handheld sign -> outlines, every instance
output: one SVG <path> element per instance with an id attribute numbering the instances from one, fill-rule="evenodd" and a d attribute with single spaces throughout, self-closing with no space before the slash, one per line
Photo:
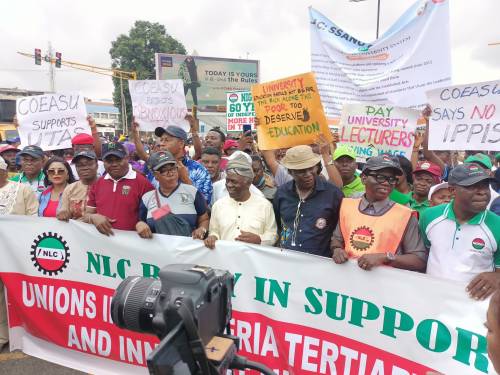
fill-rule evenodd
<path id="1" fill-rule="evenodd" d="M 18 98 L 16 101 L 16 114 L 19 125 L 18 131 L 20 136 L 22 146 L 36 145 L 47 151 L 60 149 L 71 148 L 71 139 L 76 135 L 82 133 L 92 134 L 86 118 L 87 114 L 83 95 L 79 93 L 56 93 L 54 94 L 48 94 Z"/>
<path id="2" fill-rule="evenodd" d="M 129 80 L 129 89 L 132 101 L 133 111 L 135 119 L 139 124 L 142 130 L 147 131 L 153 131 L 158 127 L 166 127 L 170 125 L 174 125 L 182 128 L 186 131 L 190 130 L 189 124 L 185 117 L 187 113 L 187 109 L 182 80 L 178 79 L 172 80 Z"/>
<path id="3" fill-rule="evenodd" d="M 418 119 L 420 115 L 419 111 L 410 109 L 391 106 L 372 104 L 344 104 L 340 121 L 340 135 L 339 142 L 350 145 L 357 154 L 357 161 L 361 162 L 370 157 L 382 154 L 402 155 L 410 160 L 415 139 L 415 133 Z"/>
<path id="4" fill-rule="evenodd" d="M 227 92 L 227 114 L 226 112 L 227 119 L 227 133 L 242 132 L 244 125 L 250 125 L 252 131 L 254 128 L 255 111 L 251 91 L 241 91 L 239 92 Z"/>
<path id="5" fill-rule="evenodd" d="M 263 150 L 268 150 L 291 147 L 298 145 L 314 143 L 319 135 L 323 134 L 328 141 L 332 141 L 332 136 L 329 130 L 326 118 L 324 114 L 313 73 L 303 74 L 252 86 L 252 93 L 259 124 L 257 131 L 259 148 Z"/>
<path id="6" fill-rule="evenodd" d="M 433 109 L 432 114 L 429 119 L 429 150 L 467 150 L 500 151 L 500 81 L 486 82 L 455 86 L 432 90 L 427 93 L 429 103 Z M 499 105 L 499 111 L 496 110 Z"/>

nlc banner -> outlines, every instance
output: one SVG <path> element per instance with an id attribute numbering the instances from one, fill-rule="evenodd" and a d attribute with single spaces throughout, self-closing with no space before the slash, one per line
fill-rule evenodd
<path id="1" fill-rule="evenodd" d="M 157 235 L 151 240 L 140 239 L 135 232 L 116 231 L 114 236 L 106 237 L 98 233 L 93 226 L 76 222 L 63 223 L 53 219 L 0 216 L 0 275 L 7 288 L 11 349 L 20 349 L 28 354 L 90 373 L 103 374 L 147 374 L 146 358 L 158 342 L 157 337 L 121 330 L 114 326 L 110 317 L 110 304 L 114 290 L 126 276 L 156 277 L 161 267 L 173 263 L 192 263 L 230 270 L 235 276 L 234 312 L 231 328 L 241 339 L 241 354 L 267 365 L 279 374 L 394 374 L 401 375 L 424 374 L 430 369 L 449 374 L 492 374 L 494 370 L 487 360 L 484 321 L 488 303 L 471 301 L 464 292 L 465 285 L 432 278 L 421 274 L 383 267 L 367 272 L 359 269 L 355 263 L 336 265 L 329 259 L 269 247 L 253 246 L 238 242 L 219 241 L 215 250 L 207 250 L 201 242 L 187 238 Z"/>

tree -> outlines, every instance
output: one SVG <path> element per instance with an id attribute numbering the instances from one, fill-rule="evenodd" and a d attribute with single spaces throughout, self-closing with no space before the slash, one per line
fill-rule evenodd
<path id="1" fill-rule="evenodd" d="M 158 23 L 153 23 L 146 21 L 136 21 L 130 31 L 128 35 L 122 34 L 118 36 L 116 40 L 111 43 L 111 48 L 109 52 L 111 56 L 113 68 L 126 71 L 133 71 L 137 72 L 137 79 L 155 79 L 155 53 L 166 53 L 187 54 L 183 44 L 168 34 L 165 27 Z M 114 90 L 113 95 L 113 100 L 115 105 L 122 114 L 121 99 L 121 80 L 113 77 Z M 130 124 L 132 113 L 132 108 L 128 85 L 128 81 L 123 80 L 123 89 L 127 112 L 127 118 Z"/>

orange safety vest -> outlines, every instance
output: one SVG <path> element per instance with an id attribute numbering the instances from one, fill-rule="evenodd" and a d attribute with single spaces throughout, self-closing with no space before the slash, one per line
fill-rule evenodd
<path id="1" fill-rule="evenodd" d="M 394 254 L 399 246 L 412 213 L 411 209 L 396 203 L 386 213 L 381 216 L 373 216 L 362 213 L 359 209 L 360 199 L 344 198 L 341 203 L 339 222 L 345 245 L 345 249 L 350 257 L 359 257 L 364 254 L 383 253 L 390 252 Z"/>

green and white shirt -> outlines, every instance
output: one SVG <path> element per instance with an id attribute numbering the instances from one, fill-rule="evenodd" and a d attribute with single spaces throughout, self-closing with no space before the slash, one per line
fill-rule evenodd
<path id="1" fill-rule="evenodd" d="M 434 276 L 448 279 L 468 282 L 482 272 L 490 272 L 500 267 L 500 217 L 488 210 L 478 214 L 464 224 L 459 224 L 454 213 L 453 201 L 448 204 L 444 204 L 426 209 L 420 215 L 420 227 L 426 247 L 430 250 L 426 273 Z"/>

